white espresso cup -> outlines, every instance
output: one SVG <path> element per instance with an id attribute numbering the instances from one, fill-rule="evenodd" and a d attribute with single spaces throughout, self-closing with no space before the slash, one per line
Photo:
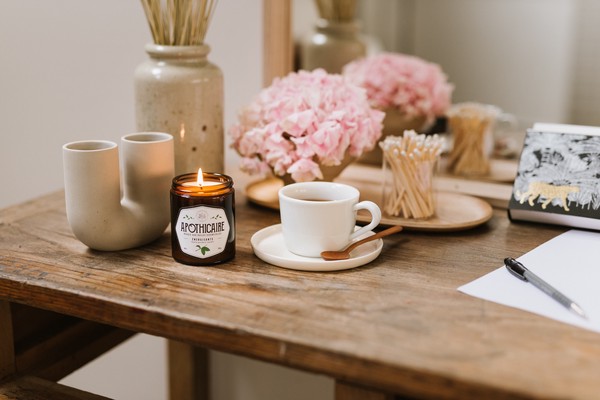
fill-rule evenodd
<path id="1" fill-rule="evenodd" d="M 279 190 L 279 200 L 282 229 L 285 245 L 290 252 L 304 257 L 319 257 L 322 251 L 343 249 L 356 238 L 374 229 L 379 223 L 381 219 L 381 211 L 376 204 L 370 201 L 359 202 L 359 191 L 351 186 L 338 183 L 317 181 L 289 184 Z M 355 231 L 356 215 L 359 209 L 366 209 L 371 213 L 372 219 L 369 224 Z"/>

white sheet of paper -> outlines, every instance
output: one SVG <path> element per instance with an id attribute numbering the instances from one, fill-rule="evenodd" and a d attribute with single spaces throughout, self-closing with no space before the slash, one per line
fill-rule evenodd
<path id="1" fill-rule="evenodd" d="M 577 230 L 569 230 L 516 259 L 527 268 L 581 306 L 588 317 L 586 320 L 572 313 L 559 303 L 528 282 L 522 281 L 510 274 L 504 266 L 478 279 L 458 288 L 461 292 L 477 297 L 542 315 L 566 323 L 574 325 L 600 333 L 600 233 Z M 503 259 L 498 261 L 503 266 Z"/>

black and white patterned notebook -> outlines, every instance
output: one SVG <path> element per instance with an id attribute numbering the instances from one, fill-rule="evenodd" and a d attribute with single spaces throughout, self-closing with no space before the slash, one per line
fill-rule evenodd
<path id="1" fill-rule="evenodd" d="M 521 155 L 508 210 L 509 217 L 513 220 L 526 220 L 589 229 L 600 230 L 600 127 L 554 124 L 535 124 L 533 128 L 528 130 Z"/>

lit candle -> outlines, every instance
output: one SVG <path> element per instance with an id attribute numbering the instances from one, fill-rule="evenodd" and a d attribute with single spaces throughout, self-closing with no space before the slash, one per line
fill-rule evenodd
<path id="1" fill-rule="evenodd" d="M 211 265 L 221 263 L 232 259 L 235 255 L 235 207 L 233 182 L 232 178 L 226 175 L 215 173 L 204 173 L 199 169 L 197 174 L 191 173 L 180 175 L 173 179 L 171 191 L 171 214 L 172 254 L 174 259 L 179 262 L 190 265 Z"/>
<path id="2" fill-rule="evenodd" d="M 205 182 L 204 175 L 204 174 L 201 167 L 200 169 L 199 167 L 196 180 L 191 182 L 183 182 L 182 186 L 187 187 L 205 187 L 219 185 L 222 183 L 217 181 L 207 180 Z"/>

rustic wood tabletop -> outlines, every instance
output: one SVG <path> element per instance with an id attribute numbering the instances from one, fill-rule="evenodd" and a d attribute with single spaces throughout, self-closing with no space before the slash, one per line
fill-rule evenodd
<path id="1" fill-rule="evenodd" d="M 459 232 L 403 232 L 385 239 L 382 254 L 373 263 L 340 272 L 301 272 L 268 265 L 253 254 L 249 237 L 262 228 L 279 222 L 279 212 L 247 204 L 241 195 L 236 206 L 237 253 L 233 261 L 210 267 L 190 267 L 172 260 L 169 230 L 158 241 L 140 248 L 118 252 L 94 252 L 73 237 L 67 222 L 62 191 L 0 211 L 0 299 L 98 322 L 327 375 L 338 380 L 419 398 L 596 398 L 600 392 L 600 341 L 597 334 L 529 313 L 471 297 L 457 291 L 458 287 L 501 266 L 505 256 L 517 257 L 566 230 L 562 228 L 530 224 L 510 224 L 504 211 L 495 210 L 492 219 L 479 227 Z"/>

